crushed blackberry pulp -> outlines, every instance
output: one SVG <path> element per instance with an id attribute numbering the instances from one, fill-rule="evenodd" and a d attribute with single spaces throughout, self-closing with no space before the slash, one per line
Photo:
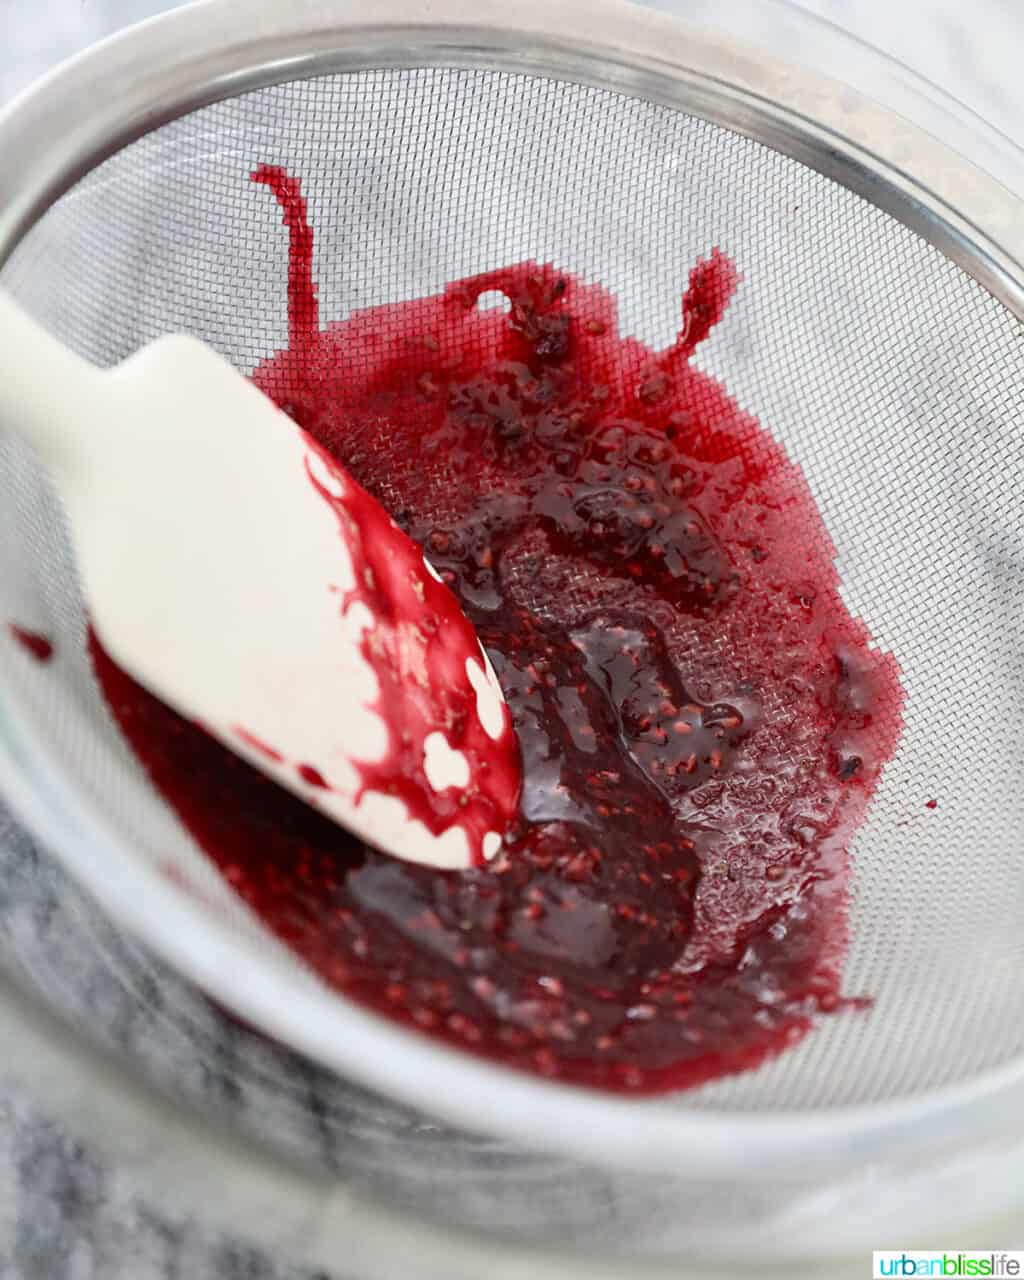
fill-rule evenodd
<path id="1" fill-rule="evenodd" d="M 312 273 L 313 236 L 297 180 L 266 166 L 253 175 L 275 192 L 290 231 L 290 346 L 258 367 L 253 380 L 387 507 L 452 587 L 490 655 L 513 715 L 524 766 L 519 818 L 496 860 L 465 872 L 436 872 L 376 853 L 294 799 L 141 689 L 94 644 L 95 669 L 117 720 L 159 790 L 245 902 L 330 985 L 387 1016 L 505 1064 L 563 1080 L 638 1094 L 684 1088 L 755 1065 L 801 1038 L 817 1016 L 847 1005 L 839 981 L 846 941 L 847 847 L 899 735 L 902 697 L 895 660 L 872 649 L 868 630 L 841 602 L 833 549 L 799 467 L 690 357 L 723 314 L 738 282 L 730 261 L 717 250 L 694 267 L 683 299 L 680 337 L 661 352 L 619 334 L 613 296 L 551 266 L 527 262 L 452 284 L 441 295 L 362 311 L 321 330 Z M 506 311 L 477 305 L 495 291 L 507 300 Z"/>

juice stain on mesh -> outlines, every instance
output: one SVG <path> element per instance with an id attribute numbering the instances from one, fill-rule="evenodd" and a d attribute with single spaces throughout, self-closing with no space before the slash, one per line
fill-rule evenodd
<path id="1" fill-rule="evenodd" d="M 686 1088 L 757 1064 L 801 1040 L 819 1016 L 858 1004 L 842 995 L 850 841 L 899 738 L 903 697 L 896 660 L 880 652 L 841 600 L 833 548 L 799 466 L 691 357 L 725 312 L 740 282 L 731 261 L 716 249 L 695 264 L 682 297 L 679 337 L 659 351 L 620 333 L 613 294 L 549 264 L 524 262 L 449 284 L 439 295 L 363 310 L 321 328 L 312 264 L 314 238 L 298 180 L 266 165 L 252 175 L 275 194 L 289 232 L 289 345 L 256 368 L 253 381 L 385 505 L 455 592 L 493 662 L 515 722 L 525 772 L 519 819 L 493 863 L 463 872 L 438 872 L 378 854 L 296 800 L 141 689 L 93 642 L 94 669 L 125 736 L 198 843 L 267 926 L 333 987 L 384 1015 L 490 1059 L 563 1081 L 636 1094 Z M 498 291 L 508 309 L 477 305 Z"/>

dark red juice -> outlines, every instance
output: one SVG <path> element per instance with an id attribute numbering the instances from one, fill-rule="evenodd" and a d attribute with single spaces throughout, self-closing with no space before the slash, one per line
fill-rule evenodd
<path id="1" fill-rule="evenodd" d="M 54 646 L 50 638 L 42 634 L 25 628 L 15 623 L 8 623 L 7 629 L 12 639 L 28 654 L 38 662 L 43 663 L 49 662 L 54 654 Z"/>
<path id="2" fill-rule="evenodd" d="M 464 872 L 434 872 L 374 852 L 277 787 L 138 687 L 94 644 L 95 671 L 120 725 L 157 786 L 231 884 L 273 931 L 338 990 L 385 1015 L 495 1060 L 558 1079 L 640 1094 L 687 1087 L 754 1065 L 803 1037 L 817 1014 L 841 1007 L 840 968 L 846 943 L 847 847 L 899 735 L 902 698 L 895 661 L 872 648 L 867 630 L 842 604 L 832 546 L 801 473 L 765 430 L 689 359 L 738 286 L 731 263 L 717 250 L 695 266 L 683 299 L 680 338 L 661 352 L 619 334 L 612 295 L 550 266 L 527 262 L 450 285 L 442 295 L 364 311 L 321 330 L 311 266 L 313 241 L 298 183 L 276 168 L 253 175 L 276 193 L 290 230 L 290 346 L 258 367 L 254 381 L 379 498 L 450 584 L 491 657 L 515 721 L 524 768 L 519 818 L 494 863 Z M 508 312 L 476 305 L 491 290 L 506 295 Z"/>

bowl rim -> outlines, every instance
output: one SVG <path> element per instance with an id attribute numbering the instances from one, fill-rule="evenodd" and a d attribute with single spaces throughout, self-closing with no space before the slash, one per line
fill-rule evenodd
<path id="1" fill-rule="evenodd" d="M 610 0 L 346 0 L 292 0 L 203 0 L 134 27 L 70 60 L 25 92 L 0 117 L 0 267 L 43 210 L 104 158 L 162 123 L 217 100 L 285 80 L 388 66 L 474 66 L 575 81 L 673 106 L 755 138 L 863 194 L 955 260 L 1019 318 L 1024 318 L 1024 221 L 1017 196 L 957 151 L 902 115 L 842 84 L 698 25 Z M 0 709 L 0 783 L 17 814 L 115 920 L 235 1012 L 321 1064 L 457 1125 L 600 1163 L 754 1182 L 768 1171 L 797 1175 L 873 1160 L 886 1150 L 938 1151 L 1006 1131 L 1008 1116 L 1024 1114 L 1024 1056 L 962 1082 L 887 1102 L 756 1115 L 711 1108 L 692 1111 L 664 1098 L 629 1099 L 545 1081 L 507 1069 L 419 1036 L 312 983 L 303 994 L 264 971 L 257 987 L 245 980 L 259 948 L 218 928 L 183 890 L 133 856 L 99 806 L 69 792 L 36 735 L 14 711 Z"/>

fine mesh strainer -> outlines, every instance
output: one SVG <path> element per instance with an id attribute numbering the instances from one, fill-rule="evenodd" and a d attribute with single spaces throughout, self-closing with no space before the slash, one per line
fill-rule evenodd
<path id="1" fill-rule="evenodd" d="M 717 244 L 737 262 L 744 285 L 698 359 L 801 463 L 837 547 L 847 603 L 901 664 L 907 697 L 905 734 L 854 846 L 853 940 L 844 986 L 876 997 L 871 1014 L 829 1019 L 796 1050 L 760 1069 L 674 1098 L 631 1103 L 514 1076 L 394 1028 L 327 992 L 243 910 L 151 788 L 114 728 L 89 673 L 82 609 L 58 504 L 26 449 L 0 438 L 0 621 L 16 620 L 54 636 L 59 660 L 42 668 L 0 645 L 0 785 L 28 822 L 113 916 L 230 1008 L 313 1060 L 446 1120 L 523 1145 L 481 1144 L 445 1128 L 432 1146 L 402 1109 L 380 1100 L 345 1130 L 345 1164 L 387 1131 L 402 1203 L 425 1179 L 437 1182 L 428 1215 L 471 1228 L 629 1253 L 799 1251 L 788 1235 L 869 1183 L 880 1194 L 941 1165 L 956 1196 L 979 1151 L 1011 1194 L 1024 1180 L 1024 1156 L 1007 1178 L 1024 1091 L 1024 653 L 1019 642 L 1024 583 L 1022 280 L 1017 201 L 954 152 L 857 95 L 656 16 L 613 6 L 273 4 L 212 2 L 133 31 L 60 72 L 0 124 L 0 283 L 82 355 L 109 365 L 165 331 L 186 330 L 212 343 L 244 371 L 286 344 L 286 235 L 270 199 L 247 180 L 257 162 L 280 164 L 301 177 L 317 237 L 316 270 L 323 318 L 438 291 L 449 280 L 532 257 L 604 284 L 619 298 L 622 330 L 662 347 L 678 329 L 679 297 L 693 262 Z M 450 1208 L 468 1178 L 476 1199 Z"/>

